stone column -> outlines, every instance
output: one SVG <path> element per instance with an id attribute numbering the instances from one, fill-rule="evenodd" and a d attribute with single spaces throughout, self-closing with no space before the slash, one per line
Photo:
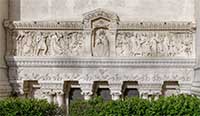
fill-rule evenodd
<path id="1" fill-rule="evenodd" d="M 149 95 L 148 91 L 140 91 L 140 97 L 143 99 L 148 99 L 148 95 Z"/>
<path id="2" fill-rule="evenodd" d="M 52 104 L 50 103 L 54 103 L 54 93 L 50 92 L 45 92 L 44 95 L 45 93 L 48 103 Z"/>
<path id="3" fill-rule="evenodd" d="M 155 95 L 154 100 L 158 100 L 160 98 L 161 92 L 155 92 L 154 95 L 154 97 Z"/>
<path id="4" fill-rule="evenodd" d="M 122 92 L 122 83 L 116 82 L 109 82 L 109 87 L 111 92 L 112 100 L 119 100 L 122 94 L 121 90 Z"/>
<path id="5" fill-rule="evenodd" d="M 82 92 L 81 94 L 83 95 L 85 100 L 90 100 L 92 97 L 93 93 L 92 89 L 93 91 L 93 83 L 89 82 L 83 82 L 85 83 L 80 83 L 80 85 Z"/>
<path id="6" fill-rule="evenodd" d="M 59 107 L 63 107 L 65 103 L 64 102 L 64 92 L 58 92 L 56 93 L 57 97 L 57 102 Z"/>
<path id="7" fill-rule="evenodd" d="M 113 99 L 115 101 L 120 99 L 121 97 L 121 92 L 119 91 L 115 92 L 113 92 L 111 93 L 112 97 L 112 101 Z"/>
<path id="8" fill-rule="evenodd" d="M 195 0 L 195 16 L 197 29 L 196 32 L 196 46 L 195 44 L 196 50 L 195 48 L 196 52 L 196 64 L 197 62 L 195 69 L 195 76 L 193 80 L 194 80 L 192 86 L 192 94 L 199 96 L 200 96 L 200 0 Z"/>
<path id="9" fill-rule="evenodd" d="M 7 70 L 7 65 L 6 67 L 4 56 L 5 58 L 6 42 L 6 34 L 2 24 L 4 19 L 8 18 L 8 1 L 10 0 L 0 0 L 0 98 L 2 98 L 6 97 L 10 95 L 11 89 L 10 85 L 8 81 Z"/>

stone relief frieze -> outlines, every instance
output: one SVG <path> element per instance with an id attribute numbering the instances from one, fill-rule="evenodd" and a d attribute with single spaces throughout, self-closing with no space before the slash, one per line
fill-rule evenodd
<path id="1" fill-rule="evenodd" d="M 81 56 L 81 54 L 83 54 L 82 50 L 84 50 L 84 35 L 82 32 L 76 31 L 78 32 L 60 31 L 57 32 L 53 31 L 30 31 L 26 30 L 28 31 L 19 31 L 14 34 L 13 34 L 11 42 L 12 44 L 12 48 L 9 52 L 9 54 L 11 54 L 15 56 Z"/>
<path id="2" fill-rule="evenodd" d="M 22 81 L 25 80 L 37 80 L 43 82 L 43 81 L 54 82 L 62 82 L 66 81 L 71 80 L 82 82 L 104 81 L 114 82 L 127 81 L 149 82 L 155 82 L 172 81 L 191 82 L 193 78 L 193 70 L 191 69 L 177 69 L 169 71 L 163 71 L 166 69 L 160 70 L 147 70 L 143 71 L 138 69 L 134 70 L 129 70 L 127 69 L 128 72 L 125 71 L 124 73 L 112 70 L 113 69 L 99 69 L 88 71 L 84 71 L 84 73 L 72 73 L 67 71 L 59 72 L 53 71 L 55 72 L 48 72 L 41 70 L 34 70 L 33 68 L 33 72 L 31 69 L 17 69 L 13 70 L 10 70 L 10 80 Z M 15 71 L 17 70 L 22 70 L 20 71 Z"/>
<path id="3" fill-rule="evenodd" d="M 156 84 L 161 85 L 165 81 L 177 81 L 182 84 L 187 82 L 189 88 L 193 80 L 194 74 L 193 67 L 195 63 L 195 39 L 194 34 L 196 25 L 191 22 L 126 22 L 120 21 L 120 17 L 116 14 L 103 9 L 99 9 L 83 14 L 83 21 L 32 21 L 28 22 L 18 21 L 5 21 L 4 23 L 7 33 L 7 55 L 6 59 L 9 67 L 9 80 L 13 87 L 14 91 L 18 91 L 23 94 L 24 84 L 25 81 L 38 81 L 38 88 L 34 88 L 33 95 L 37 98 L 44 98 L 44 94 L 55 94 L 55 92 L 63 94 L 63 90 L 65 81 L 78 81 L 84 95 L 92 96 L 92 83 L 95 81 L 107 81 L 111 86 L 111 91 L 113 96 L 118 96 L 122 93 L 117 90 L 120 90 L 123 81 L 137 81 L 141 86 L 140 90 L 142 94 L 151 87 L 155 93 L 161 90 L 159 89 L 155 89 Z M 53 57 L 55 56 L 62 56 L 60 57 Z"/>
<path id="4" fill-rule="evenodd" d="M 189 57 L 193 55 L 194 51 L 193 46 L 194 48 L 194 44 L 193 33 L 183 33 L 163 32 L 128 32 L 124 31 L 125 32 L 118 32 L 118 33 L 116 41 L 116 48 L 117 56 L 136 56 L 155 57 L 171 57 L 182 56 Z"/>
<path id="5" fill-rule="evenodd" d="M 178 57 L 195 58 L 194 44 L 195 46 L 195 39 L 193 35 L 195 31 L 195 24 L 191 22 L 141 22 L 121 21 L 117 14 L 100 8 L 84 14 L 82 21 L 32 21 L 28 22 L 18 21 L 5 21 L 4 25 L 7 30 L 9 36 L 8 39 L 8 56 L 65 56 L 108 57 L 148 57 L 146 58 L 155 57 Z"/>
<path id="6" fill-rule="evenodd" d="M 173 32 L 157 32 L 147 31 L 143 32 L 135 31 L 119 31 L 116 36 L 116 40 L 115 44 L 116 50 L 116 56 L 123 57 L 136 57 L 140 56 L 147 57 L 194 57 L 194 38 L 193 33 L 187 32 L 183 33 Z M 11 48 L 8 49 L 8 55 L 19 56 L 84 56 L 85 48 L 90 46 L 86 46 L 86 38 L 84 32 L 80 31 L 71 32 L 69 31 L 33 31 L 27 30 L 25 31 L 18 31 L 12 34 L 11 39 L 9 43 Z M 91 55 L 97 57 L 102 57 L 100 56 L 109 57 L 110 55 L 110 49 L 111 44 L 109 38 L 110 40 L 110 32 L 105 29 L 97 29 L 91 38 L 92 48 Z"/>

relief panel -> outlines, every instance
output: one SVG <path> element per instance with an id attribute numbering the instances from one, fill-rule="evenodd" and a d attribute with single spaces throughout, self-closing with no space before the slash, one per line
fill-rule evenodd
<path id="1" fill-rule="evenodd" d="M 133 32 L 121 31 L 117 33 L 116 46 L 116 50 L 117 56 L 126 56 L 130 57 L 134 56 L 153 57 L 193 57 L 194 55 L 194 40 L 193 33 L 187 32 L 184 33 L 180 32 L 165 32 L 159 31 L 161 32 L 151 31 L 146 31 L 142 32 L 138 31 Z"/>
<path id="2" fill-rule="evenodd" d="M 67 31 L 40 31 L 20 30 L 22 31 L 18 31 L 13 34 L 11 42 L 12 43 L 12 47 L 8 53 L 9 55 L 20 56 L 82 56 L 84 48 L 84 42 L 85 36 L 84 38 L 83 32 L 77 31 L 71 31 L 73 32 Z"/>

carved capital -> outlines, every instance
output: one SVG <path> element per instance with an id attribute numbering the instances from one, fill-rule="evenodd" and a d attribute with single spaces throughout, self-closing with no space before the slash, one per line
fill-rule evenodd
<path id="1" fill-rule="evenodd" d="M 63 90 L 57 90 L 54 92 L 58 95 L 62 95 L 61 96 L 65 94 Z"/>

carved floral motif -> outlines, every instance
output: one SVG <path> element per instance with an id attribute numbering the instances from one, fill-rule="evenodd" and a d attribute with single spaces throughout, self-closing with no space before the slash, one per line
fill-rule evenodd
<path id="1" fill-rule="evenodd" d="M 132 70 L 128 72 L 130 73 L 122 73 L 118 72 L 108 69 L 98 69 L 95 71 L 91 71 L 83 73 L 79 73 L 61 72 L 52 72 L 44 73 L 46 72 L 41 73 L 41 69 L 38 73 L 38 71 L 29 71 L 25 69 L 21 69 L 20 74 L 19 72 L 16 78 L 16 73 L 18 73 L 14 70 L 10 70 L 10 79 L 13 80 L 29 80 L 48 81 L 52 81 L 50 82 L 59 81 L 61 82 L 66 81 L 71 81 L 71 80 L 83 82 L 103 81 L 116 82 L 123 81 L 129 81 L 148 82 L 153 82 L 172 81 L 179 81 L 188 82 L 192 81 L 193 75 L 193 70 L 191 69 L 181 69 L 173 71 L 166 72 L 161 70 L 162 71 L 157 71 L 149 70 L 145 71 L 137 70 Z"/>

